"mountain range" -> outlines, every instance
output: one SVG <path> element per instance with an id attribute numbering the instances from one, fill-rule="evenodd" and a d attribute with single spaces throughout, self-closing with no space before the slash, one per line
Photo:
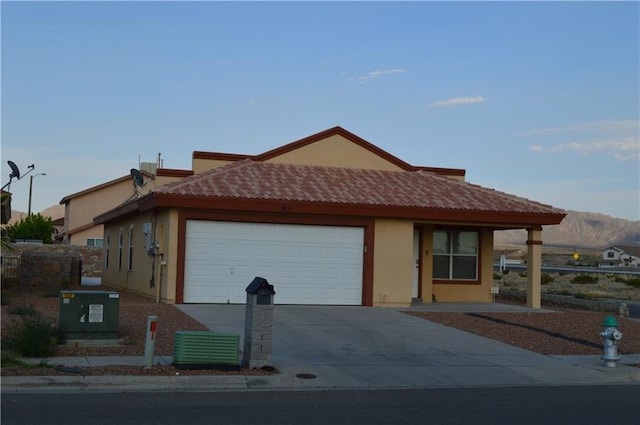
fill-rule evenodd
<path id="1" fill-rule="evenodd" d="M 568 210 L 567 215 L 559 225 L 549 226 L 543 226 L 542 237 L 545 246 L 573 248 L 586 248 L 603 249 L 613 245 L 622 246 L 631 246 L 640 247 L 640 222 L 617 218 L 605 214 L 586 212 L 581 212 Z M 525 245 L 527 237 L 527 230 L 507 230 L 495 232 L 494 245 Z"/>

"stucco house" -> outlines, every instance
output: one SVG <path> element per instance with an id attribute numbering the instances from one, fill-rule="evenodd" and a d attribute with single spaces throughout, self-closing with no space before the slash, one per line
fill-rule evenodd
<path id="1" fill-rule="evenodd" d="M 491 302 L 493 278 L 493 231 L 507 229 L 527 229 L 528 305 L 540 308 L 541 226 L 559 224 L 566 215 L 565 211 L 530 200 L 465 182 L 465 170 L 413 166 L 340 127 L 335 127 L 258 155 L 243 155 L 193 151 L 192 170 L 156 170 L 156 189 L 94 218 L 94 225 L 104 225 L 104 254 L 103 283 L 145 295 L 166 303 L 244 303 L 245 289 L 255 276 L 265 277 L 276 289 L 275 303 L 383 306 L 407 306 L 416 300 L 444 302 Z"/>
<path id="2" fill-rule="evenodd" d="M 640 267 L 640 247 L 632 247 L 612 246 L 603 250 L 602 255 L 603 253 L 602 261 L 598 263 L 599 267 Z"/>
<path id="3" fill-rule="evenodd" d="M 62 231 L 58 231 L 55 238 L 57 243 L 86 246 L 102 246 L 104 231 L 102 224 L 95 224 L 93 218 L 129 200 L 134 193 L 131 174 L 118 178 L 64 197 L 59 203 L 65 207 L 64 221 L 56 223 L 62 226 Z M 137 189 L 141 193 L 147 193 L 155 187 L 153 169 L 140 171 L 145 181 L 144 187 Z"/>

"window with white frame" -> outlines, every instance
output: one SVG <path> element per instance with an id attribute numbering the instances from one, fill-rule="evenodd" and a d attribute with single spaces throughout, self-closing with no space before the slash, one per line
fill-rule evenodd
<path id="1" fill-rule="evenodd" d="M 103 239 L 101 238 L 87 238 L 86 241 L 86 246 L 95 247 L 102 247 L 103 245 Z"/>
<path id="2" fill-rule="evenodd" d="M 131 225 L 129 229 L 128 240 L 128 269 L 130 272 L 133 268 L 133 225 Z"/>
<path id="3" fill-rule="evenodd" d="M 435 230 L 433 236 L 433 276 L 434 280 L 478 281 L 478 273 L 479 233 L 476 231 L 461 231 Z"/>

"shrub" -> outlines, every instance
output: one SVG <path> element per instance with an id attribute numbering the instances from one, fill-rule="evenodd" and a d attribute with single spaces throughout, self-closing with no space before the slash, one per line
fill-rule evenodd
<path id="1" fill-rule="evenodd" d="M 595 284 L 600 280 L 597 276 L 585 274 L 580 274 L 571 278 L 570 282 L 576 284 Z"/>
<path id="2" fill-rule="evenodd" d="M 527 272 L 520 272 L 518 273 L 520 277 L 524 278 L 527 277 Z"/>
<path id="3" fill-rule="evenodd" d="M 499 273 L 494 273 L 493 275 L 493 279 L 496 280 L 500 280 L 502 279 L 502 275 L 498 274 Z"/>
<path id="4" fill-rule="evenodd" d="M 55 323 L 37 313 L 32 315 L 22 315 L 22 322 L 14 326 L 2 340 L 2 348 L 14 351 L 26 357 L 47 357 L 51 355 L 57 341 L 56 337 L 57 331 Z"/>
<path id="5" fill-rule="evenodd" d="M 628 279 L 623 283 L 636 288 L 640 288 L 640 277 L 632 277 Z"/>
<path id="6" fill-rule="evenodd" d="M 509 274 L 510 270 L 509 269 L 505 269 L 501 272 L 505 275 Z"/>
<path id="7" fill-rule="evenodd" d="M 544 285 L 549 284 L 554 282 L 555 278 L 550 275 L 551 274 L 546 273 L 542 273 L 541 278 L 541 284 Z"/>
<path id="8" fill-rule="evenodd" d="M 2 367 L 25 366 L 25 363 L 19 358 L 19 354 L 15 352 L 8 350 L 2 350 L 0 354 L 0 360 Z"/>
<path id="9" fill-rule="evenodd" d="M 636 288 L 640 288 L 640 277 L 633 276 L 633 277 L 626 278 L 622 276 L 616 275 L 613 280 L 617 282 L 623 283 L 625 284 Z"/>
<path id="10" fill-rule="evenodd" d="M 46 360 L 41 361 L 37 363 L 27 363 L 22 360 L 19 353 L 9 350 L 4 350 L 0 352 L 0 354 L 2 367 L 18 367 L 22 369 L 37 368 L 50 368 L 55 366 L 50 365 Z"/>
<path id="11" fill-rule="evenodd" d="M 6 226 L 3 230 L 5 236 L 12 242 L 14 242 L 18 239 L 31 239 L 42 240 L 44 244 L 52 244 L 52 238 L 55 232 L 55 228 L 50 217 L 45 217 L 38 213 L 39 214 L 33 214 L 16 223 Z"/>
<path id="12" fill-rule="evenodd" d="M 33 316 L 37 314 L 37 312 L 34 306 L 30 304 L 24 304 L 17 306 L 13 306 L 8 309 L 8 313 L 11 315 L 29 316 Z"/>

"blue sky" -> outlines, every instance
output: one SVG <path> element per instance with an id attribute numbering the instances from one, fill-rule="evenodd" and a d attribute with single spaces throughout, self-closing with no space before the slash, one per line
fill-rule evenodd
<path id="1" fill-rule="evenodd" d="M 16 163 L 24 175 L 29 164 L 35 164 L 33 184 L 32 211 L 37 212 L 58 203 L 63 197 L 127 174 L 141 162 L 154 162 L 160 152 L 165 168 L 190 169 L 192 151 L 257 154 L 338 125 L 414 165 L 467 169 L 467 181 L 570 210 L 600 213 L 640 221 L 640 43 L 638 2 L 83 2 L 2 2 L 2 185 L 8 181 L 7 159 Z M 28 210 L 29 176 L 12 183 L 13 209 Z"/>

